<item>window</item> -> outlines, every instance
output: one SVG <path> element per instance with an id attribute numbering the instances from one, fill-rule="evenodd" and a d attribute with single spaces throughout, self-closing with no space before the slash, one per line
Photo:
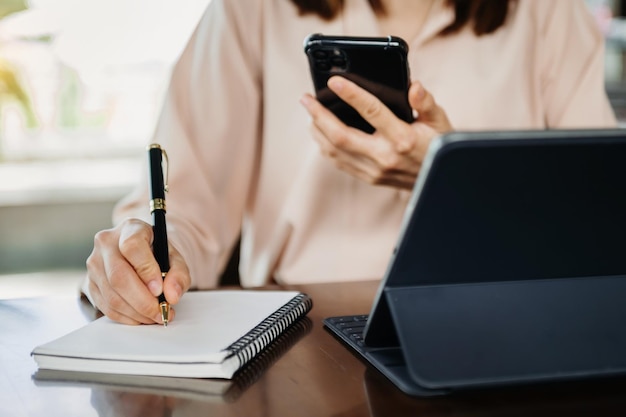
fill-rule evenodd
<path id="1" fill-rule="evenodd" d="M 170 69 L 210 0 L 1 0 L 0 9 L 0 169 L 14 169 L 2 175 L 19 181 L 1 187 L 28 188 L 37 176 L 33 170 L 25 176 L 14 170 L 45 163 L 68 168 L 68 161 L 89 159 L 134 158 L 148 141 L 157 118 Z M 67 181 L 76 181 L 76 173 L 69 170 Z M 63 179 L 56 175 L 54 186 L 62 186 Z M 42 171 L 42 176 L 49 177 L 50 165 Z M 83 169 L 83 179 L 91 173 Z M 12 190 L 0 188 L 0 193 Z M 95 176 L 100 175 L 94 167 Z"/>

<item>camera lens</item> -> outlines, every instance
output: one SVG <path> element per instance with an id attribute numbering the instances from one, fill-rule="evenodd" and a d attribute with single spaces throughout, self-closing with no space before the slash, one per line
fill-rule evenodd
<path id="1" fill-rule="evenodd" d="M 324 50 L 316 50 L 312 52 L 314 59 L 323 59 L 327 57 L 328 55 L 328 51 Z"/>
<path id="2" fill-rule="evenodd" d="M 316 60 L 315 63 L 316 67 L 320 70 L 322 71 L 326 71 L 330 70 L 331 66 L 328 60 Z"/>
<path id="3" fill-rule="evenodd" d="M 340 56 L 336 56 L 331 59 L 332 66 L 337 67 L 339 67 L 339 69 L 345 69 L 347 64 L 346 60 L 342 57 Z"/>

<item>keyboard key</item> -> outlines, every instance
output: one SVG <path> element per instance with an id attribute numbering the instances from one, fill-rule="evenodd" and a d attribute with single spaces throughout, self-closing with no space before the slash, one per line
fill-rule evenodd
<path id="1" fill-rule="evenodd" d="M 357 334 L 362 335 L 363 331 L 363 327 L 349 327 L 343 329 L 342 332 L 349 335 Z"/>

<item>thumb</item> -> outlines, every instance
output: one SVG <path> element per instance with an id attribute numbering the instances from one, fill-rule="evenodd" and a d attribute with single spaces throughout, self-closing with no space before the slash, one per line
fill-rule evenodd
<path id="1" fill-rule="evenodd" d="M 444 133 L 453 130 L 446 113 L 436 102 L 431 93 L 426 90 L 420 82 L 414 81 L 410 87 L 408 96 L 410 105 L 418 114 L 418 121 L 427 124 L 439 133 Z"/>
<path id="2" fill-rule="evenodd" d="M 163 283 L 163 291 L 167 301 L 171 304 L 177 304 L 182 296 L 189 288 L 191 284 L 191 280 L 189 270 L 183 258 L 177 250 L 172 246 L 170 246 L 170 268 Z"/>

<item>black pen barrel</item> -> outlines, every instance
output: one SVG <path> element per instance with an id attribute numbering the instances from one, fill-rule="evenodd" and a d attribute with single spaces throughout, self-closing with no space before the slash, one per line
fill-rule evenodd
<path id="1" fill-rule="evenodd" d="M 159 199 L 165 201 L 165 184 L 163 174 L 163 165 L 162 167 L 163 156 L 162 149 L 157 145 L 152 145 L 149 149 L 150 180 L 150 185 L 152 201 Z"/>
<path id="2" fill-rule="evenodd" d="M 169 271 L 169 257 L 167 233 L 165 218 L 165 210 L 158 209 L 153 211 L 153 231 L 154 235 L 153 242 L 153 251 L 155 258 L 159 264 L 161 271 L 165 272 Z"/>
<path id="3" fill-rule="evenodd" d="M 150 205 L 153 221 L 153 252 L 163 274 L 169 270 L 169 259 L 168 242 L 165 215 L 166 211 L 165 196 L 165 185 L 163 173 L 163 151 L 159 145 L 155 144 L 149 147 L 150 182 L 151 198 Z"/>

